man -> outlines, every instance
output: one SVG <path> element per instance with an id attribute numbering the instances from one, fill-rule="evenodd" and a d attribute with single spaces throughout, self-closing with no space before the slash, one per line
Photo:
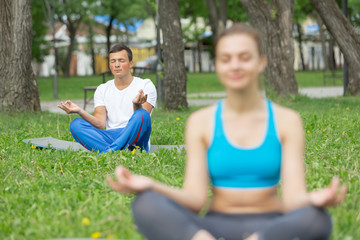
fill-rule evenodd
<path id="1" fill-rule="evenodd" d="M 109 65 L 114 79 L 100 85 L 96 90 L 94 96 L 94 116 L 88 113 L 69 100 L 57 106 L 68 114 L 73 113 L 79 114 L 81 118 L 74 119 L 70 126 L 70 130 L 75 140 L 91 151 L 108 152 L 139 147 L 144 150 L 149 151 L 149 141 L 151 130 L 151 122 L 150 115 L 156 103 L 157 96 L 155 87 L 150 79 L 142 79 L 131 75 L 131 68 L 133 67 L 132 52 L 127 46 L 117 44 L 110 49 L 109 56 Z"/>

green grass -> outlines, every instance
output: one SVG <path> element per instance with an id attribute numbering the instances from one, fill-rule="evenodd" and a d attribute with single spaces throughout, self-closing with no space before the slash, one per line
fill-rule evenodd
<path id="1" fill-rule="evenodd" d="M 94 153 L 34 149 L 22 142 L 22 139 L 49 136 L 67 140 L 73 140 L 68 129 L 70 122 L 75 116 L 46 113 L 21 114 L 0 114 L 0 239 L 21 240 L 60 238 L 75 238 L 89 237 L 95 232 L 99 232 L 103 238 L 110 236 L 127 239 L 143 239 L 137 231 L 131 217 L 130 206 L 134 196 L 124 195 L 111 191 L 104 180 L 106 175 L 112 174 L 117 165 L 122 164 L 135 173 L 153 177 L 158 180 L 177 187 L 182 186 L 185 157 L 185 152 L 170 151 L 163 149 L 156 153 L 144 154 L 137 152 L 133 155 L 128 151 L 99 155 Z M 306 136 L 306 160 L 307 186 L 309 190 L 326 186 L 334 175 L 339 175 L 349 189 L 344 203 L 336 208 L 330 210 L 334 224 L 332 239 L 360 239 L 360 179 L 359 175 L 360 153 L 360 126 L 358 122 L 360 118 L 360 98 L 344 98 L 312 99 L 300 97 L 279 100 L 282 104 L 298 111 L 303 119 Z M 152 116 L 153 127 L 152 144 L 182 144 L 184 140 L 184 128 L 187 117 L 196 109 L 191 107 L 187 110 L 168 112 L 161 109 L 155 109 Z M 91 223 L 87 226 L 82 224 L 82 218 L 88 218 Z"/>
<path id="2" fill-rule="evenodd" d="M 102 78 L 99 76 L 79 76 L 69 78 L 59 77 L 58 82 L 58 92 L 59 100 L 76 99 L 83 99 L 84 96 L 83 87 L 88 86 L 97 86 L 102 83 Z M 214 92 L 219 92 L 224 91 L 224 87 L 219 82 L 215 73 L 189 73 L 187 81 L 187 93 Z M 296 77 L 299 87 L 311 87 L 324 86 L 323 79 L 323 71 L 303 71 L 301 72 L 296 72 Z M 53 91 L 53 79 L 49 77 L 37 79 L 39 88 L 41 101 L 47 101 L 54 100 Z M 145 78 L 150 78 L 156 84 L 156 74 L 147 74 L 142 77 Z M 332 80 L 327 80 L 326 86 L 334 85 Z M 342 86 L 342 80 L 336 80 L 335 85 Z M 113 78 L 112 76 L 106 76 L 106 80 L 109 80 Z M 342 74 L 340 71 L 338 75 Z M 93 94 L 93 92 L 88 94 Z"/>

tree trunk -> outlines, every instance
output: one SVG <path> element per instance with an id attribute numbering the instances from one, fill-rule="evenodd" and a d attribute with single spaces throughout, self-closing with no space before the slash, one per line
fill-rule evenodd
<path id="1" fill-rule="evenodd" d="M 336 70 L 337 66 L 336 65 L 334 49 L 335 40 L 330 34 L 328 50 L 329 54 L 329 69 L 332 70 Z"/>
<path id="2" fill-rule="evenodd" d="M 266 0 L 241 0 L 241 1 L 247 12 L 253 25 L 262 32 L 263 46 L 263 51 L 268 59 L 268 65 L 265 71 L 265 84 L 267 94 L 274 90 L 279 95 L 284 96 L 298 93 L 298 86 L 295 78 L 294 63 L 294 50 L 292 34 L 293 26 L 293 16 L 294 0 L 274 0 L 270 2 Z"/>
<path id="3" fill-rule="evenodd" d="M 68 32 L 69 32 L 70 44 L 69 43 L 66 59 L 64 69 L 64 76 L 66 77 L 70 77 L 70 70 L 72 55 L 76 42 L 76 34 L 81 21 L 81 17 L 75 22 L 74 22 L 69 19 L 65 20 L 67 21 L 62 23 L 66 24 Z"/>
<path id="4" fill-rule="evenodd" d="M 320 16 L 317 13 L 317 21 L 319 28 L 319 32 L 321 44 L 323 60 L 324 64 L 324 70 L 329 70 L 329 66 L 328 61 L 329 60 L 326 48 L 326 40 L 323 28 L 322 29 L 323 23 Z"/>
<path id="5" fill-rule="evenodd" d="M 68 48 L 65 62 L 64 71 L 64 77 L 70 77 L 70 70 L 72 55 L 75 43 L 75 36 L 76 32 L 73 32 L 69 30 L 70 44 L 69 43 Z"/>
<path id="6" fill-rule="evenodd" d="M 306 70 L 306 67 L 304 59 L 303 48 L 302 44 L 303 40 L 302 38 L 303 36 L 301 25 L 298 23 L 296 23 L 298 35 L 299 48 L 301 64 L 302 66 L 302 70 Z"/>
<path id="7" fill-rule="evenodd" d="M 92 64 L 93 75 L 96 75 L 96 64 L 95 57 L 94 40 L 94 36 L 93 25 L 91 21 L 91 19 L 88 24 L 89 26 L 89 45 L 91 54 Z"/>
<path id="8" fill-rule="evenodd" d="M 349 92 L 353 95 L 360 95 L 360 37 L 356 33 L 354 28 L 351 24 L 349 20 L 345 17 L 335 1 L 333 0 L 310 0 L 312 4 L 318 13 L 321 17 L 328 30 L 335 39 L 341 50 L 348 66 L 349 74 L 349 86 L 348 84 Z"/>
<path id="9" fill-rule="evenodd" d="M 186 90 L 186 83 L 187 79 L 184 58 L 184 50 L 183 39 L 178 6 L 178 0 L 159 0 L 159 6 L 160 24 L 163 34 L 163 46 L 164 68 L 163 90 L 164 102 L 166 108 L 174 110 L 178 109 L 180 107 L 187 107 Z"/>
<path id="10" fill-rule="evenodd" d="M 115 20 L 114 16 L 110 16 L 109 24 L 107 25 L 106 30 L 107 46 L 107 51 L 106 56 L 107 54 L 107 59 L 108 65 L 106 66 L 109 66 L 109 53 L 111 46 L 111 39 L 110 41 L 112 26 L 114 20 Z"/>
<path id="11" fill-rule="evenodd" d="M 216 3 L 216 0 L 203 0 L 205 4 L 206 5 L 207 5 L 209 9 L 210 19 L 210 23 L 211 29 L 213 34 L 211 35 L 214 43 L 216 39 L 219 34 L 226 28 L 227 14 L 227 4 L 226 0 L 220 0 L 219 7 L 219 9 Z"/>
<path id="12" fill-rule="evenodd" d="M 0 111 L 40 111 L 40 104 L 38 88 L 35 75 L 31 66 L 32 54 L 32 23 L 31 0 L 14 1 L 12 0 L 0 0 L 0 75 Z"/>
<path id="13" fill-rule="evenodd" d="M 197 42 L 198 59 L 199 72 L 201 73 L 202 71 L 202 49 L 200 41 Z"/>

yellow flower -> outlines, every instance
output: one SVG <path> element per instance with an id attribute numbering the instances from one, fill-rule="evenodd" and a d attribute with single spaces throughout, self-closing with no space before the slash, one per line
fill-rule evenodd
<path id="1" fill-rule="evenodd" d="M 31 145 L 32 150 L 33 149 L 36 149 L 36 146 L 35 145 Z"/>
<path id="2" fill-rule="evenodd" d="M 95 232 L 91 234 L 91 238 L 100 238 L 101 237 L 101 233 L 99 232 Z"/>
<path id="3" fill-rule="evenodd" d="M 112 234 L 109 234 L 105 237 L 108 239 L 116 239 L 116 235 Z"/>
<path id="4" fill-rule="evenodd" d="M 178 117 L 175 119 L 178 121 L 181 119 Z"/>
<path id="5" fill-rule="evenodd" d="M 320 129 L 323 131 L 325 131 L 325 128 Z"/>
<path id="6" fill-rule="evenodd" d="M 89 219 L 85 217 L 84 219 L 83 217 L 81 221 L 83 225 L 88 226 L 90 224 L 90 220 Z"/>
<path id="7" fill-rule="evenodd" d="M 346 107 L 346 110 L 349 110 L 349 107 Z"/>
<path id="8" fill-rule="evenodd" d="M 63 173 L 63 170 L 59 170 L 60 173 Z"/>
<path id="9" fill-rule="evenodd" d="M 136 150 L 136 148 L 134 148 L 131 152 L 133 156 L 135 154 Z"/>
<path id="10" fill-rule="evenodd" d="M 311 133 L 309 132 L 311 131 L 307 130 L 307 134 Z"/>
<path id="11" fill-rule="evenodd" d="M 342 133 L 343 137 L 345 135 L 345 131 L 343 131 Z"/>
<path id="12" fill-rule="evenodd" d="M 140 149 L 140 147 L 136 145 L 135 146 L 136 149 Z"/>

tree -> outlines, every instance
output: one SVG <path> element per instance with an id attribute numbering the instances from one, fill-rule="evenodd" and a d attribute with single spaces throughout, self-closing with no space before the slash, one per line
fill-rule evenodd
<path id="1" fill-rule="evenodd" d="M 55 7 L 54 0 L 50 3 L 49 0 L 43 0 L 42 3 L 43 15 L 46 19 L 49 24 L 52 34 L 52 43 L 54 58 L 54 68 L 53 85 L 53 89 L 54 99 L 58 99 L 58 50 L 56 44 L 56 42 L 55 33 L 56 35 L 55 22 L 54 16 L 55 12 Z"/>
<path id="2" fill-rule="evenodd" d="M 47 55 L 49 51 L 49 47 L 50 47 L 47 43 L 45 39 L 45 36 L 49 29 L 45 22 L 47 22 L 42 8 L 43 2 L 41 1 L 36 1 L 32 0 L 32 17 L 33 23 L 32 44 L 32 57 L 38 62 L 43 62 L 43 57 Z"/>
<path id="3" fill-rule="evenodd" d="M 215 40 L 220 33 L 226 28 L 227 14 L 227 0 L 203 0 L 204 2 L 208 7 L 209 8 L 210 24 L 212 31 L 213 42 L 215 42 Z"/>
<path id="4" fill-rule="evenodd" d="M 270 1 L 264 0 L 241 0 L 242 3 L 246 10 L 253 25 L 262 32 L 263 46 L 263 51 L 268 58 L 268 66 L 265 71 L 265 83 L 267 94 L 270 88 L 280 95 L 284 96 L 298 93 L 298 86 L 295 78 L 294 63 L 294 50 L 292 34 L 293 26 L 293 16 L 294 0 L 274 0 Z"/>
<path id="5" fill-rule="evenodd" d="M 70 74 L 70 68 L 72 56 L 76 43 L 76 34 L 79 27 L 83 19 L 86 12 L 86 8 L 89 6 L 88 2 L 92 0 L 84 0 L 80 1 L 76 0 L 57 0 L 55 5 L 56 13 L 58 20 L 62 23 L 66 25 L 69 34 L 70 42 L 68 46 L 64 68 L 64 76 L 69 78 Z"/>
<path id="6" fill-rule="evenodd" d="M 301 23 L 305 21 L 307 17 L 308 17 L 314 14 L 313 13 L 314 9 L 313 9 L 311 4 L 310 4 L 309 0 L 304 0 L 300 1 L 295 1 L 294 10 L 294 14 L 293 12 L 294 18 L 294 22 L 296 29 L 297 34 L 295 38 L 297 40 L 299 48 L 302 70 L 306 70 L 306 65 L 304 60 L 303 47 L 304 35 Z M 323 60 L 326 61 L 326 59 Z"/>
<path id="7" fill-rule="evenodd" d="M 348 65 L 349 75 L 349 83 L 348 87 L 349 91 L 352 95 L 360 95 L 360 71 L 359 73 L 360 65 L 360 38 L 357 34 L 354 28 L 349 21 L 344 15 L 334 0 L 310 0 L 316 10 L 320 16 L 326 26 L 328 30 L 335 39 L 341 50 Z"/>
<path id="8" fill-rule="evenodd" d="M 163 47 L 164 69 L 163 89 L 164 103 L 166 108 L 171 109 L 178 109 L 178 106 L 187 107 L 186 90 L 186 79 L 187 81 L 184 59 L 184 51 L 183 38 L 180 20 L 179 8 L 177 0 L 159 0 L 159 6 L 160 24 L 163 35 Z"/>
<path id="9" fill-rule="evenodd" d="M 40 111 L 40 104 L 38 88 L 34 72 L 31 65 L 32 55 L 32 23 L 31 0 L 16 1 L 10 0 L 0 0 L 0 60 L 0 110 L 13 111 Z"/>
<path id="10" fill-rule="evenodd" d="M 142 0 L 122 0 L 120 4 L 118 1 L 108 0 L 101 1 L 102 9 L 101 14 L 107 15 L 108 19 L 106 28 L 107 46 L 107 54 L 110 50 L 111 46 L 111 39 L 110 39 L 113 28 L 115 24 L 123 23 L 125 28 L 130 25 L 134 18 L 142 19 L 148 17 L 148 12 L 146 8 L 146 1 Z"/>

